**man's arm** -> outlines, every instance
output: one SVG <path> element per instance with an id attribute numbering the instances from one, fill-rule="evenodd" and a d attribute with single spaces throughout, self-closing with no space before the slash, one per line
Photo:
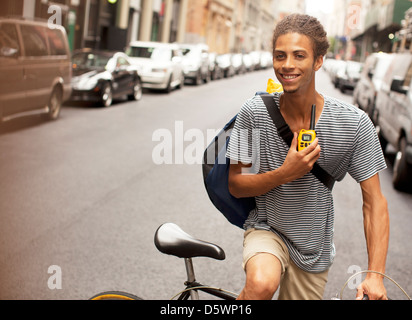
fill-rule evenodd
<path id="1" fill-rule="evenodd" d="M 379 175 L 377 174 L 372 177 L 360 183 L 362 191 L 363 201 L 364 233 L 365 232 L 368 256 L 368 270 L 376 271 L 381 273 L 385 272 L 386 257 L 388 249 L 389 235 L 389 216 L 387 202 L 381 191 L 380 184 Z M 375 273 L 368 273 L 365 279 L 358 288 L 356 298 L 361 300 L 366 293 L 370 299 L 387 299 L 386 292 L 383 282 L 383 277 Z"/>

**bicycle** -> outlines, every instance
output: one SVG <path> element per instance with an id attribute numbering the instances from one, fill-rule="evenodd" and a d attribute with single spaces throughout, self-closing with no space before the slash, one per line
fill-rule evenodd
<path id="1" fill-rule="evenodd" d="M 232 292 L 219 288 L 202 284 L 196 281 L 192 258 L 199 257 L 206 257 L 218 260 L 224 260 L 226 256 L 224 250 L 217 245 L 210 242 L 203 241 L 195 238 L 185 232 L 178 226 L 172 223 L 164 223 L 155 231 L 154 241 L 155 245 L 159 251 L 165 254 L 176 256 L 184 259 L 187 277 L 185 284 L 186 288 L 175 295 L 170 299 L 185 300 L 191 299 L 194 300 L 199 300 L 198 290 L 208 294 L 224 300 L 235 300 L 238 295 Z M 126 292 L 114 291 L 106 291 L 93 296 L 90 300 L 144 300 L 138 296 Z"/>
<path id="2" fill-rule="evenodd" d="M 187 300 L 190 298 L 193 300 L 199 300 L 199 296 L 198 291 L 204 292 L 210 295 L 226 300 L 235 300 L 238 295 L 230 291 L 208 285 L 204 285 L 196 281 L 192 258 L 199 257 L 206 257 L 218 260 L 225 260 L 225 253 L 223 249 L 217 245 L 212 243 L 197 239 L 188 234 L 174 223 L 164 223 L 155 231 L 154 241 L 155 245 L 159 251 L 165 254 L 172 255 L 184 259 L 186 269 L 187 279 L 184 284 L 186 285 L 185 289 L 174 295 L 170 300 Z M 126 292 L 116 291 L 105 291 L 93 296 L 90 300 L 144 300 L 138 296 Z M 342 300 L 344 289 L 352 278 L 364 273 L 378 273 L 393 282 L 406 296 L 410 301 L 411 299 L 396 281 L 384 274 L 377 272 L 368 270 L 364 270 L 356 273 L 348 279 L 336 297 L 332 297 L 332 300 Z M 367 295 L 363 300 L 368 300 Z"/>

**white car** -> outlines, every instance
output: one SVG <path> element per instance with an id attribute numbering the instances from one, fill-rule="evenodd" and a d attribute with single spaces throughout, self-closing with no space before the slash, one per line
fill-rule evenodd
<path id="1" fill-rule="evenodd" d="M 189 80 L 197 85 L 208 82 L 210 80 L 209 63 L 209 49 L 207 45 L 201 44 L 179 44 L 180 49 L 182 50 L 185 79 Z"/>
<path id="2" fill-rule="evenodd" d="M 174 88 L 181 88 L 184 84 L 184 76 L 182 59 L 182 55 L 181 51 L 177 45 L 168 43 L 135 41 L 130 43 L 126 51 L 132 63 L 139 66 L 139 72 L 142 82 L 143 88 L 164 90 L 169 92 Z"/>

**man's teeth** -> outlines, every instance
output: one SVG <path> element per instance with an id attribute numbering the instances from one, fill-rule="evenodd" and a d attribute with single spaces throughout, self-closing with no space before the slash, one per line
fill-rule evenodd
<path id="1" fill-rule="evenodd" d="M 286 79 L 292 79 L 297 78 L 297 75 L 284 75 L 283 77 Z"/>

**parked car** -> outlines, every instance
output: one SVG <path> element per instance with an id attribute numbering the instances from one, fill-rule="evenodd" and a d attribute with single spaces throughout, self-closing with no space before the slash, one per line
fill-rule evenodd
<path id="1" fill-rule="evenodd" d="M 227 54 L 223 54 L 218 56 L 217 59 L 218 64 L 223 73 L 223 77 L 226 78 L 233 77 L 235 74 L 234 65 L 233 67 L 232 60 L 232 54 L 228 53 Z"/>
<path id="2" fill-rule="evenodd" d="M 222 78 L 223 77 L 223 73 L 218 63 L 217 59 L 218 55 L 215 53 L 210 53 L 209 51 L 209 71 L 211 76 L 211 80 L 217 80 Z"/>
<path id="3" fill-rule="evenodd" d="M 243 54 L 242 57 L 242 61 L 244 66 L 245 72 L 250 72 L 254 70 L 254 67 L 252 58 L 250 54 Z"/>
<path id="4" fill-rule="evenodd" d="M 38 114 L 45 114 L 48 119 L 58 119 L 62 104 L 71 95 L 71 68 L 70 53 L 65 28 L 56 25 L 50 29 L 47 23 L 36 21 L 28 21 L 23 19 L 16 19 L 0 18 L 0 122 L 10 120 L 19 116 Z"/>
<path id="5" fill-rule="evenodd" d="M 265 69 L 274 67 L 273 66 L 273 54 L 270 52 L 266 51 L 262 51 L 261 53 L 260 60 L 260 69 Z"/>
<path id="6" fill-rule="evenodd" d="M 392 60 L 393 55 L 385 53 L 373 53 L 367 58 L 359 80 L 354 90 L 353 99 L 354 104 L 367 113 L 373 121 L 377 93 L 381 90 L 381 88 L 385 74 Z"/>
<path id="7" fill-rule="evenodd" d="M 391 63 L 385 75 L 381 89 L 378 93 L 376 101 L 376 128 L 384 151 L 388 143 L 394 147 L 397 151 L 394 164 L 393 173 L 393 184 L 396 189 L 401 190 L 405 190 L 411 188 L 412 174 L 412 54 L 408 53 L 402 54 L 395 54 Z"/>
<path id="8" fill-rule="evenodd" d="M 261 62 L 262 52 L 260 51 L 253 51 L 249 53 L 251 59 L 252 67 L 253 70 L 257 70 L 261 69 Z"/>
<path id="9" fill-rule="evenodd" d="M 70 100 L 75 101 L 88 101 L 97 102 L 106 107 L 110 106 L 114 98 L 116 98 L 128 95 L 129 99 L 140 100 L 142 96 L 142 83 L 136 67 L 131 64 L 127 55 L 121 52 L 113 52 L 84 49 L 75 52 L 72 57 L 73 72 L 72 85 L 73 91 Z"/>
<path id="10" fill-rule="evenodd" d="M 139 73 L 143 84 L 143 88 L 156 89 L 164 90 L 168 92 L 175 88 L 182 88 L 184 85 L 184 74 L 182 58 L 182 54 L 180 49 L 177 44 L 151 42 L 135 41 L 130 43 L 126 51 L 129 57 L 131 62 L 139 67 Z"/>
<path id="11" fill-rule="evenodd" d="M 353 61 L 346 61 L 346 63 L 341 65 L 337 70 L 334 83 L 335 87 L 340 89 L 342 93 L 343 92 L 348 89 L 353 90 L 359 80 L 363 65 L 362 63 Z"/>
<path id="12" fill-rule="evenodd" d="M 246 69 L 243 60 L 243 55 L 240 53 L 236 53 L 232 55 L 232 64 L 236 75 L 242 74 L 246 72 Z"/>
<path id="13" fill-rule="evenodd" d="M 335 84 L 336 82 L 336 78 L 338 70 L 344 66 L 345 64 L 346 66 L 346 61 L 333 59 L 327 59 L 327 71 L 330 77 L 332 83 Z"/>
<path id="14" fill-rule="evenodd" d="M 209 59 L 208 55 L 209 50 L 207 45 L 201 44 L 178 44 L 182 52 L 183 56 L 184 74 L 185 80 L 188 80 L 198 85 L 209 82 L 210 78 L 209 65 Z"/>

